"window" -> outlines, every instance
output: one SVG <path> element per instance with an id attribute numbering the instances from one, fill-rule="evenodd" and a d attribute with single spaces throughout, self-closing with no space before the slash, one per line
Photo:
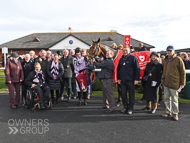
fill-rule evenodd
<path id="1" fill-rule="evenodd" d="M 15 51 L 13 52 L 20 53 L 20 51 L 19 51 Z"/>
<path id="2" fill-rule="evenodd" d="M 38 38 L 34 38 L 32 42 L 40 42 L 40 39 Z"/>
<path id="3" fill-rule="evenodd" d="M 114 41 L 109 37 L 105 40 L 108 41 Z"/>

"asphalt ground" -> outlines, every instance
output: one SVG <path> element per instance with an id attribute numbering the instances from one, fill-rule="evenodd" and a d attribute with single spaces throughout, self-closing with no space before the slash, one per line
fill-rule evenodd
<path id="1" fill-rule="evenodd" d="M 162 101 L 155 114 L 153 114 L 140 110 L 145 107 L 145 103 L 139 103 L 137 98 L 134 108 L 134 111 L 132 115 L 123 114 L 119 113 L 123 106 L 116 107 L 116 111 L 111 114 L 105 114 L 103 109 L 101 109 L 102 105 L 102 97 L 93 96 L 88 102 L 87 106 L 82 105 L 79 108 L 77 99 L 72 99 L 70 103 L 67 103 L 66 100 L 60 102 L 52 107 L 52 109 L 46 110 L 38 110 L 33 113 L 31 109 L 27 109 L 23 107 L 15 109 L 11 109 L 9 105 L 9 100 L 8 93 L 0 93 L 0 142 L 5 143 L 12 143 L 10 142 L 19 143 L 52 143 L 50 142 L 60 143 L 123 143 L 190 143 L 190 104 L 181 103 L 179 104 L 180 108 L 179 121 L 173 121 L 171 117 L 161 117 L 161 115 L 164 111 L 165 107 Z"/>

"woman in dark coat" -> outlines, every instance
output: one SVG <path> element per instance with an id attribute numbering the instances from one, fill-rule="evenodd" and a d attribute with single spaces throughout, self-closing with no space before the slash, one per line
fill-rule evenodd
<path id="1" fill-rule="evenodd" d="M 154 113 L 156 112 L 158 99 L 158 93 L 159 87 L 161 83 L 162 67 L 162 65 L 158 62 L 157 57 L 158 59 L 158 54 L 156 52 L 152 52 L 150 56 L 151 60 L 151 62 L 147 63 L 142 80 L 142 84 L 144 88 L 144 92 L 143 99 L 146 100 L 146 107 L 141 110 L 143 110 L 147 111 L 151 109 L 151 113 L 155 114 Z M 152 107 L 151 105 L 152 102 Z"/>
<path id="2" fill-rule="evenodd" d="M 18 54 L 14 52 L 11 55 L 12 59 L 7 61 L 6 66 L 5 72 L 6 78 L 6 83 L 8 87 L 9 91 L 9 95 L 10 103 L 11 108 L 15 108 L 17 107 L 15 106 L 20 107 L 19 103 L 20 99 L 20 85 L 24 78 L 23 70 L 21 64 L 19 60 L 18 62 Z M 15 104 L 14 102 L 14 87 L 16 91 L 16 93 Z"/>
<path id="3" fill-rule="evenodd" d="M 62 76 L 64 71 L 63 66 L 61 62 L 59 62 L 58 55 L 59 54 L 55 54 L 54 56 L 54 60 L 50 61 L 47 66 L 48 82 L 50 89 L 52 101 L 53 105 L 54 103 L 54 90 L 56 90 L 56 103 L 58 103 L 59 95 L 59 91 L 61 87 L 61 85 L 60 80 Z"/>

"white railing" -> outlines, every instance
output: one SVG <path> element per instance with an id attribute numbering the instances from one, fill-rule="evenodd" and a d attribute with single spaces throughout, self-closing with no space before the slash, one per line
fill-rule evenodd
<path id="1" fill-rule="evenodd" d="M 188 70 L 186 70 L 186 74 L 190 74 L 190 69 Z"/>

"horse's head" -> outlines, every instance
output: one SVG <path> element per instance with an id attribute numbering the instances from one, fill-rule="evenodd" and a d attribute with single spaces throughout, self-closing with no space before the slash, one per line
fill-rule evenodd
<path id="1" fill-rule="evenodd" d="M 88 54 L 89 52 L 88 56 L 93 57 L 97 56 L 96 53 L 97 55 L 97 50 L 99 50 L 99 46 L 100 38 L 96 41 L 95 42 L 92 38 L 92 42 L 93 42 L 91 47 L 90 48 Z"/>

